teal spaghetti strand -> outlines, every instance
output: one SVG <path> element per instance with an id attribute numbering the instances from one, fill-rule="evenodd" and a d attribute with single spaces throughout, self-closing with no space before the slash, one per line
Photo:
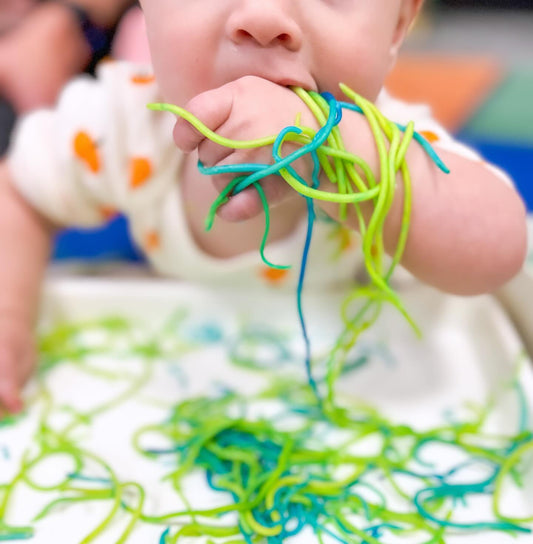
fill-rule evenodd
<path id="1" fill-rule="evenodd" d="M 306 201 L 308 216 L 306 237 L 302 254 L 301 262 L 296 294 L 297 300 L 297 308 L 301 330 L 305 351 L 305 366 L 309 385 L 314 393 L 319 404 L 322 402 L 316 381 L 313 376 L 311 358 L 311 344 L 306 325 L 302 304 L 302 296 L 310 246 L 312 238 L 315 215 L 313 200 L 305 196 Z M 300 134 L 302 130 L 297 127 L 287 127 L 281 131 L 273 146 L 273 157 L 277 164 L 281 161 L 280 150 L 284 139 L 290 133 Z M 316 153 L 318 146 L 310 152 L 313 160 L 312 187 L 317 188 L 320 183 L 318 178 L 320 167 Z M 289 166 L 292 175 L 298 179 L 302 178 Z"/>
<path id="2" fill-rule="evenodd" d="M 451 173 L 449 169 L 444 163 L 427 139 L 419 133 L 415 131 L 413 137 L 423 148 L 427 155 L 430 157 L 440 170 L 447 174 Z M 358 113 L 363 114 L 363 110 L 358 106 L 354 104 L 342 101 L 339 102 L 341 107 Z M 396 123 L 395 124 L 401 131 L 405 132 L 408 128 L 407 126 Z"/>

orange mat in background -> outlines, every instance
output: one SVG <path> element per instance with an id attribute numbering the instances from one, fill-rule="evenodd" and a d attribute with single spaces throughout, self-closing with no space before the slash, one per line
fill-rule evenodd
<path id="1" fill-rule="evenodd" d="M 393 95 L 410 102 L 422 102 L 430 105 L 436 118 L 449 130 L 453 132 L 461 128 L 483 103 L 502 79 L 504 75 L 504 68 L 496 61 L 486 57 L 461 56 L 421 55 L 403 54 L 387 81 L 386 86 Z"/>

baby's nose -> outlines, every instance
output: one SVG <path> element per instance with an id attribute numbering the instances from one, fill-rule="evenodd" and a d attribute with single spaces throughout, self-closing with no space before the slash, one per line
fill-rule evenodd
<path id="1" fill-rule="evenodd" d="M 281 45 L 292 51 L 298 50 L 301 46 L 302 40 L 302 30 L 289 11 L 290 0 L 241 0 L 228 19 L 226 27 L 227 33 L 231 40 L 238 44 L 249 42 L 255 42 L 263 47 Z"/>

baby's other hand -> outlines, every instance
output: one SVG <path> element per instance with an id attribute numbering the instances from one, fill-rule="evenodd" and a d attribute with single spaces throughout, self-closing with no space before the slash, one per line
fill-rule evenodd
<path id="1" fill-rule="evenodd" d="M 36 363 L 36 351 L 34 334 L 31 325 L 24 320 L 1 314 L 0 319 L 0 419 L 7 413 L 16 413 L 21 411 L 23 407 L 21 396 L 22 387 L 32 373 Z"/>
<path id="2" fill-rule="evenodd" d="M 294 125 L 297 114 L 301 112 L 301 124 L 318 130 L 316 120 L 300 98 L 291 90 L 265 79 L 254 76 L 246 76 L 217 88 L 201 93 L 188 102 L 184 107 L 218 135 L 235 140 L 250 140 L 278 134 L 285 126 Z M 183 119 L 179 117 L 174 128 L 174 140 L 179 149 L 187 153 L 196 151 L 201 162 L 208 167 L 245 163 L 273 164 L 272 146 L 250 149 L 235 149 L 221 146 L 209 140 Z M 219 215 L 229 221 L 241 221 L 254 217 L 262 211 L 262 203 L 254 187 L 248 187 L 220 208 Z M 270 206 L 275 206 L 296 192 L 279 176 L 272 175 L 262 180 L 261 184 Z M 221 191 L 239 174 L 219 174 L 211 177 L 217 190 Z M 303 179 L 308 179 L 312 169 L 309 159 L 301 159 L 293 164 Z M 283 148 L 283 156 L 297 149 L 296 145 L 287 143 Z"/>

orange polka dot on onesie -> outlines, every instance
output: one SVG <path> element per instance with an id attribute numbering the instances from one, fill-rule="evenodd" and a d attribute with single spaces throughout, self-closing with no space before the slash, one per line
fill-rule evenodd
<path id="1" fill-rule="evenodd" d="M 431 131 L 421 131 L 420 133 L 429 143 L 433 143 L 439 141 L 439 139 L 440 139 L 438 135 Z"/>
<path id="2" fill-rule="evenodd" d="M 150 74 L 148 75 L 141 74 L 137 74 L 137 75 L 132 76 L 131 80 L 133 84 L 140 85 L 145 85 L 153 83 L 155 80 L 155 76 Z"/>
<path id="3" fill-rule="evenodd" d="M 135 157 L 130 160 L 130 187 L 134 189 L 138 188 L 144 185 L 152 175 L 152 165 L 150 160 L 146 158 L 142 157 Z"/>
<path id="4" fill-rule="evenodd" d="M 284 282 L 287 278 L 289 273 L 289 269 L 278 269 L 266 266 L 259 271 L 261 277 L 269 283 L 274 285 L 278 285 Z"/>
<path id="5" fill-rule="evenodd" d="M 144 243 L 144 249 L 148 252 L 154 251 L 160 248 L 161 242 L 160 236 L 158 232 L 153 230 L 146 233 Z"/>
<path id="6" fill-rule="evenodd" d="M 118 215 L 118 211 L 115 208 L 107 206 L 101 206 L 99 211 L 102 217 L 105 221 L 109 221 L 114 218 Z"/>
<path id="7" fill-rule="evenodd" d="M 76 157 L 92 172 L 96 174 L 100 171 L 100 161 L 98 145 L 94 139 L 85 131 L 79 131 L 74 135 L 73 146 L 73 151 Z"/>

